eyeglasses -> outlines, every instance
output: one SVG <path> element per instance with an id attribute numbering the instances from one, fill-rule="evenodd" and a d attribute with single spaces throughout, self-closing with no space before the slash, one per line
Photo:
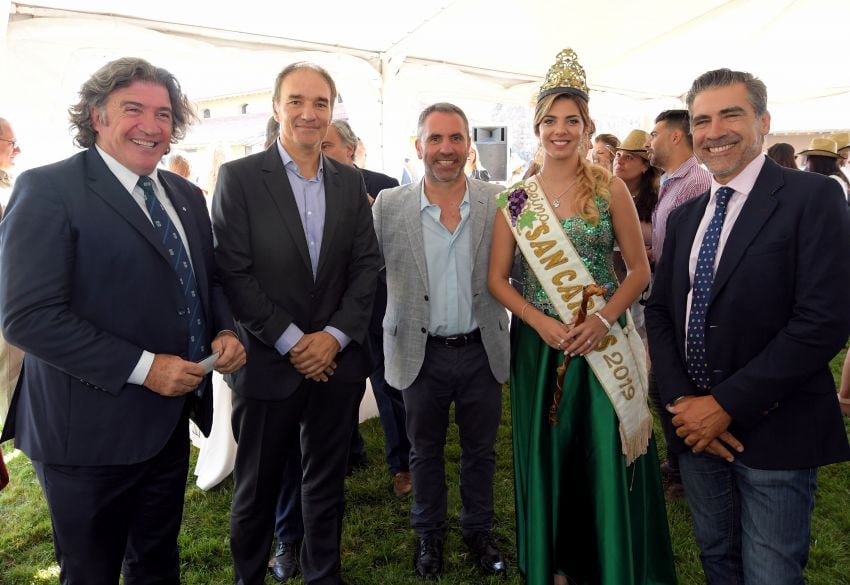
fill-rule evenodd
<path id="1" fill-rule="evenodd" d="M 13 150 L 17 148 L 19 146 L 16 140 L 11 140 L 0 138 L 0 141 L 2 141 L 10 143 Z"/>

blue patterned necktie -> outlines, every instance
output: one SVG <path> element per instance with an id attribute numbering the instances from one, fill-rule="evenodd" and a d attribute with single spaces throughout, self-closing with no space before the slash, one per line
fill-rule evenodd
<path id="1" fill-rule="evenodd" d="M 162 243 L 168 254 L 186 299 L 186 310 L 185 314 L 189 320 L 188 325 L 189 337 L 185 359 L 196 362 L 209 354 L 206 339 L 206 326 L 195 277 L 189 257 L 178 232 L 160 201 L 156 198 L 151 178 L 147 176 L 141 176 L 138 182 L 144 193 L 145 203 L 156 231 L 160 234 Z"/>
<path id="2" fill-rule="evenodd" d="M 723 225 L 726 216 L 728 200 L 735 191 L 728 187 L 722 187 L 716 191 L 716 205 L 713 216 L 704 235 L 699 251 L 693 282 L 691 305 L 687 330 L 686 350 L 687 356 L 686 362 L 689 375 L 695 384 L 703 390 L 708 390 L 710 386 L 705 337 L 707 308 L 714 276 L 714 267 L 717 250 Z"/>

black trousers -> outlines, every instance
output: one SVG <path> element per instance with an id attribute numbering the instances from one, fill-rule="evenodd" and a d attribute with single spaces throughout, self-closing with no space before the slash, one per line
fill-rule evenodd
<path id="1" fill-rule="evenodd" d="M 413 487 L 413 503 L 411 513 L 411 525 L 420 537 L 442 536 L 446 529 L 447 499 L 444 452 L 451 402 L 455 403 L 455 419 L 458 426 L 461 451 L 460 490 L 463 506 L 460 519 L 463 536 L 491 530 L 493 518 L 493 482 L 495 466 L 495 442 L 501 415 L 501 386 L 492 374 L 483 344 L 479 342 L 460 347 L 447 347 L 429 341 L 421 371 L 412 385 L 403 391 L 408 438 L 411 444 L 410 465 Z"/>
<path id="2" fill-rule="evenodd" d="M 60 567 L 60 584 L 65 585 L 117 585 L 122 571 L 125 585 L 180 585 L 177 539 L 181 523 L 189 460 L 189 437 L 187 419 L 182 418 L 165 446 L 152 460 L 130 465 L 100 466 L 69 466 L 32 462 L 46 498 L 51 516 L 55 555 Z"/>
<path id="3" fill-rule="evenodd" d="M 238 444 L 233 475 L 234 489 L 232 505 L 230 542 L 236 583 L 240 585 L 260 585 L 264 583 L 275 521 L 275 507 L 280 492 L 284 465 L 299 436 L 302 455 L 302 507 L 304 538 L 301 554 L 301 567 L 305 582 L 311 585 L 336 585 L 340 579 L 340 542 L 344 503 L 344 484 L 352 426 L 352 414 L 365 386 L 365 381 L 357 383 L 343 383 L 332 380 L 324 383 L 305 380 L 292 395 L 282 401 L 262 401 L 234 394 L 232 420 L 234 435 Z M 292 431 L 300 428 L 299 435 Z"/>

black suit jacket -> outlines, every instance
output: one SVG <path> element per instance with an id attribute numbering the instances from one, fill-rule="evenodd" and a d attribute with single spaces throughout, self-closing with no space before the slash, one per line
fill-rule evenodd
<path id="1" fill-rule="evenodd" d="M 0 307 L 5 338 L 26 352 L 24 368 L 2 440 L 15 437 L 17 445 L 32 459 L 51 464 L 76 465 L 122 465 L 148 460 L 160 451 L 174 431 L 189 398 L 161 396 L 144 387 L 125 383 L 144 351 L 181 355 L 187 351 L 188 329 L 185 314 L 186 300 L 167 255 L 149 219 L 93 148 L 60 162 L 26 172 L 19 177 L 0 229 Z M 222 289 L 215 282 L 211 226 L 201 190 L 175 174 L 159 170 L 159 178 L 179 215 L 186 235 L 211 339 L 217 331 L 235 328 Z M 208 433 L 211 424 L 212 398 L 209 376 L 202 385 L 203 399 L 193 406 L 201 429 Z"/>
<path id="2" fill-rule="evenodd" d="M 375 300 L 369 330 L 372 335 L 371 343 L 373 360 L 377 364 L 383 361 L 382 343 L 383 329 L 383 319 L 385 314 L 387 302 L 386 274 L 385 269 L 381 268 L 376 289 Z M 365 169 L 359 169 L 363 177 L 367 192 L 371 197 L 376 198 L 381 191 L 399 186 L 398 180 L 387 175 Z"/>
<path id="3" fill-rule="evenodd" d="M 357 167 L 360 170 L 365 184 L 367 194 L 374 198 L 383 190 L 399 186 L 398 180 L 385 174 Z"/>
<path id="4" fill-rule="evenodd" d="M 305 234 L 285 168 L 275 142 L 266 151 L 225 164 L 220 168 L 213 204 L 213 224 L 217 240 L 216 257 L 222 271 L 224 288 L 233 308 L 242 341 L 247 350 L 248 362 L 236 379 L 235 390 L 243 396 L 265 400 L 281 400 L 292 394 L 304 378 L 292 366 L 288 356 L 281 356 L 273 345 L 292 322 L 306 333 L 320 331 L 326 326 L 334 326 L 353 340 L 336 358 L 337 368 L 332 380 L 355 382 L 364 380 L 371 370 L 371 360 L 363 347 L 373 303 L 379 262 L 379 257 L 371 214 L 360 173 L 355 169 L 323 157 L 326 210 L 322 243 L 315 282 L 312 272 Z"/>
<path id="5" fill-rule="evenodd" d="M 709 302 L 706 325 L 707 360 L 713 377 L 712 395 L 734 420 L 729 430 L 745 445 L 745 451 L 736 457 L 748 466 L 765 469 L 792 469 L 818 466 L 850 458 L 850 450 L 836 397 L 834 383 L 828 364 L 847 340 L 850 329 L 850 219 L 840 188 L 833 180 L 820 175 L 784 169 L 768 158 L 734 225 L 719 262 Z M 685 365 L 686 298 L 690 288 L 688 265 L 691 246 L 710 197 L 707 193 L 679 207 L 670 215 L 661 263 L 657 266 L 652 295 L 646 308 L 646 321 L 653 367 L 664 404 L 682 395 L 704 395 L 690 380 Z M 678 437 L 667 437 L 675 451 L 686 449 Z"/>

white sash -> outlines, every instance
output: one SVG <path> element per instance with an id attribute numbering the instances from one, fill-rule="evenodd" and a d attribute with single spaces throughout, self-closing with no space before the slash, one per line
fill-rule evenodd
<path id="1" fill-rule="evenodd" d="M 595 282 L 571 242 L 564 232 L 542 189 L 533 176 L 518 188 L 524 188 L 528 198 L 520 210 L 514 209 L 516 225 L 512 227 L 517 244 L 564 324 L 571 322 L 578 312 L 581 303 L 583 286 Z M 647 402 L 647 372 L 645 347 L 635 329 L 631 313 L 626 310 L 627 324 L 623 328 L 616 320 L 608 333 L 593 351 L 589 352 L 585 357 L 608 396 L 618 416 L 622 450 L 628 465 L 645 453 L 652 430 L 652 419 Z M 499 204 L 509 225 L 513 224 L 509 199 L 512 189 L 499 195 Z M 589 298 L 588 309 L 601 310 L 605 305 L 604 299 L 597 296 Z"/>

